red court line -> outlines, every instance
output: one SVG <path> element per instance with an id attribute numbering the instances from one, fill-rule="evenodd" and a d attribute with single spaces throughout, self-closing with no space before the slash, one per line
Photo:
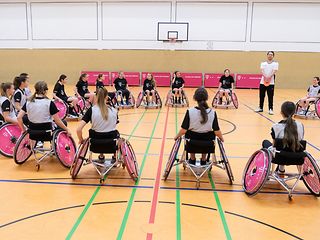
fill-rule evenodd
<path id="1" fill-rule="evenodd" d="M 162 141 L 159 159 L 157 171 L 157 175 L 156 176 L 154 189 L 152 203 L 151 202 L 151 207 L 149 219 L 149 224 L 154 224 L 155 220 L 156 211 L 157 207 L 158 198 L 160 186 L 161 174 L 161 169 L 163 160 L 164 152 L 164 148 L 166 139 L 166 135 L 168 122 L 169 111 L 169 107 L 167 107 L 167 109 L 165 123 Z M 151 233 L 147 233 L 146 239 L 149 240 L 151 240 L 153 236 L 153 234 Z"/>

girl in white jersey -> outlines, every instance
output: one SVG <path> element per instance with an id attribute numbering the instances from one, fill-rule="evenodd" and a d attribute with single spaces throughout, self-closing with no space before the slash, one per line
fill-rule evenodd
<path id="1" fill-rule="evenodd" d="M 209 107 L 207 103 L 208 97 L 208 93 L 205 88 L 199 87 L 195 92 L 193 97 L 196 102 L 198 106 L 188 109 L 186 113 L 180 130 L 178 134 L 176 135 L 175 140 L 184 135 L 186 138 L 191 139 L 207 141 L 213 141 L 216 136 L 223 142 L 224 140 L 221 132 L 219 127 L 217 115 L 215 111 Z M 194 153 L 190 153 L 189 164 L 195 164 L 196 160 Z M 206 154 L 202 154 L 201 165 L 206 165 Z"/>
<path id="2" fill-rule="evenodd" d="M 1 93 L 0 100 L 0 121 L 5 122 L 16 124 L 17 124 L 17 119 L 15 114 L 13 104 L 12 106 L 11 98 L 14 92 L 14 88 L 12 83 L 8 82 L 4 83 L 1 83 L 0 92 Z"/>
<path id="3" fill-rule="evenodd" d="M 87 110 L 80 123 L 77 129 L 77 135 L 79 139 L 79 144 L 84 142 L 82 131 L 84 127 L 87 123 L 91 122 L 91 128 L 89 131 L 89 136 L 93 138 L 98 135 L 100 136 L 103 134 L 104 138 L 112 139 L 116 139 L 120 137 L 120 133 L 116 130 L 116 126 L 118 122 L 118 114 L 117 109 L 112 107 L 107 104 L 108 98 L 108 93 L 107 89 L 103 88 L 97 89 L 96 103 L 91 107 Z M 104 161 L 104 154 L 99 154 L 99 160 Z"/>
<path id="4" fill-rule="evenodd" d="M 275 139 L 282 139 L 282 144 L 284 148 L 283 150 L 291 152 L 298 152 L 301 148 L 300 142 L 304 137 L 304 128 L 303 124 L 293 119 L 293 114 L 294 116 L 296 105 L 292 102 L 287 101 L 282 104 L 281 109 L 281 114 L 283 118 L 280 122 L 273 125 L 271 131 L 271 136 L 273 140 L 273 143 L 265 139 L 262 144 L 263 148 L 268 148 L 273 146 L 275 142 Z M 281 165 L 276 168 L 280 173 L 284 173 L 284 167 L 285 166 Z"/>
<path id="5" fill-rule="evenodd" d="M 313 102 L 320 98 L 320 90 L 319 81 L 319 77 L 314 77 L 313 80 L 313 84 L 309 86 L 308 90 L 307 91 L 307 96 L 299 100 L 299 104 L 302 108 L 302 111 L 299 113 L 297 114 L 306 114 L 307 108 L 308 107 L 310 102 Z"/>
<path id="6" fill-rule="evenodd" d="M 16 112 L 17 115 L 26 102 L 27 100 L 27 96 L 25 92 L 25 88 L 27 88 L 29 84 L 29 81 L 27 77 L 21 76 L 17 77 L 16 76 L 13 83 L 14 85 L 15 91 L 12 98 L 12 102 Z"/>

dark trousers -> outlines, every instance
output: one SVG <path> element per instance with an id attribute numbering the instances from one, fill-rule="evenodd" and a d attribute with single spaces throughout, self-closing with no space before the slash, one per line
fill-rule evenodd
<path id="1" fill-rule="evenodd" d="M 126 99 L 127 102 L 129 99 L 129 97 L 130 93 L 128 89 L 123 89 L 125 90 L 117 90 L 120 91 L 124 99 Z"/>
<path id="2" fill-rule="evenodd" d="M 261 84 L 260 83 L 259 92 L 260 102 L 259 106 L 262 110 L 264 105 L 265 93 L 267 92 L 268 97 L 268 101 L 269 109 L 272 109 L 273 111 L 273 103 L 274 89 L 274 85 L 270 85 L 266 87 L 265 85 Z"/>

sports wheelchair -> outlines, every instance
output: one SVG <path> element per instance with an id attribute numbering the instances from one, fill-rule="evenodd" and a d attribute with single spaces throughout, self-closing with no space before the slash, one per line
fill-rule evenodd
<path id="1" fill-rule="evenodd" d="M 315 160 L 306 150 L 306 141 L 301 141 L 301 151 L 297 152 L 293 152 L 283 148 L 282 139 L 275 139 L 275 147 L 263 148 L 257 151 L 251 156 L 244 169 L 242 182 L 244 191 L 249 195 L 253 196 L 259 192 L 268 181 L 275 181 L 281 185 L 288 193 L 288 196 L 291 201 L 292 195 L 300 180 L 302 180 L 309 191 L 314 195 L 318 197 L 320 196 L 320 170 Z M 275 164 L 282 165 L 296 165 L 298 170 L 297 173 L 279 173 L 275 169 Z M 294 180 L 294 183 L 290 186 L 286 182 Z"/>
<path id="2" fill-rule="evenodd" d="M 219 147 L 220 153 L 220 160 L 217 160 L 215 153 L 215 141 L 210 141 L 196 140 L 188 139 L 184 138 L 184 150 L 181 156 L 180 160 L 177 158 L 182 140 L 182 138 L 178 138 L 175 142 L 170 153 L 168 161 L 167 161 L 164 173 L 164 180 L 168 180 L 167 179 L 173 166 L 180 164 L 183 164 L 184 171 L 187 167 L 196 178 L 196 188 L 199 189 L 200 185 L 200 180 L 204 174 L 212 169 L 212 165 L 225 170 L 227 173 L 230 184 L 233 184 L 234 178 L 231 167 L 225 152 L 224 147 L 222 142 L 217 137 L 217 142 Z M 206 165 L 201 165 L 196 162 L 196 165 L 190 164 L 189 165 L 188 158 L 189 153 L 207 153 Z M 173 163 L 176 161 L 178 163 Z"/>
<path id="3" fill-rule="evenodd" d="M 13 157 L 14 148 L 18 140 L 22 133 L 21 129 L 18 125 L 9 123 L 5 123 L 4 121 L 0 120 L 0 153 L 5 156 L 10 158 Z M 1 115 L 0 118 L 2 117 Z"/>
<path id="4" fill-rule="evenodd" d="M 161 108 L 162 106 L 162 101 L 160 96 L 158 92 L 159 91 L 154 90 L 155 98 L 155 104 L 147 104 L 146 95 L 147 94 L 143 91 L 140 92 L 137 98 L 136 103 L 136 108 L 140 108 L 138 107 L 142 106 L 146 108 Z"/>
<path id="5" fill-rule="evenodd" d="M 309 104 L 306 110 L 303 110 L 299 103 L 300 102 L 299 100 L 296 104 L 296 107 L 295 116 L 305 118 L 320 118 L 320 99 L 315 100 L 317 101 L 313 101 L 309 102 Z"/>
<path id="6" fill-rule="evenodd" d="M 182 95 L 181 98 L 181 103 L 175 103 L 174 100 L 174 94 L 173 94 L 171 89 L 170 89 L 167 95 L 165 103 L 165 106 L 176 107 L 189 107 L 189 101 L 186 95 L 184 90 L 182 90 L 181 95 Z"/>
<path id="7" fill-rule="evenodd" d="M 78 119 L 82 116 L 83 116 L 87 109 L 90 108 L 91 104 L 91 103 L 84 98 L 82 97 L 78 97 L 78 103 L 76 106 L 72 106 L 73 109 L 78 116 L 77 118 L 73 117 L 69 114 L 71 107 L 70 105 L 64 102 L 61 102 L 57 100 L 54 100 L 54 102 L 59 111 L 58 114 L 59 118 L 63 120 L 66 119 L 70 120 L 73 119 Z"/>
<path id="8" fill-rule="evenodd" d="M 61 129 L 57 128 L 54 130 L 35 130 L 30 128 L 24 132 L 18 140 L 14 150 L 13 156 L 15 163 L 20 165 L 26 162 L 30 157 L 32 153 L 36 161 L 36 167 L 38 171 L 40 168 L 40 164 L 46 157 L 55 155 L 61 164 L 66 168 L 70 168 L 73 161 L 74 156 L 76 153 L 76 145 L 72 137 L 68 136 L 67 132 Z M 40 142 L 45 142 L 42 144 L 37 144 Z M 45 147 L 45 144 L 50 146 Z"/>
<path id="9" fill-rule="evenodd" d="M 139 174 L 138 164 L 136 158 L 135 154 L 131 145 L 128 141 L 122 138 L 111 139 L 106 137 L 105 133 L 98 133 L 91 130 L 89 132 L 89 138 L 85 139 L 83 143 L 79 146 L 72 165 L 70 172 L 71 177 L 75 180 L 82 166 L 92 163 L 94 167 L 100 176 L 100 183 L 103 183 L 108 172 L 114 167 L 121 167 L 126 168 L 129 174 L 133 181 L 137 181 Z M 112 159 L 103 159 L 102 161 L 99 159 L 93 159 L 93 153 L 98 154 L 107 154 L 112 155 Z"/>
<path id="10" fill-rule="evenodd" d="M 130 91 L 128 102 L 128 104 L 125 103 L 123 96 L 121 91 L 116 91 L 116 107 L 124 109 L 127 108 L 134 108 L 135 106 L 135 99 L 132 93 Z"/>
<path id="11" fill-rule="evenodd" d="M 222 90 L 218 90 L 218 91 L 215 95 L 212 102 L 212 107 L 217 108 L 226 108 L 235 107 L 237 110 L 239 105 L 238 103 L 238 99 L 234 91 L 230 89 L 231 90 L 227 89 L 224 92 L 224 96 L 221 101 L 220 96 L 220 91 L 224 91 Z"/>

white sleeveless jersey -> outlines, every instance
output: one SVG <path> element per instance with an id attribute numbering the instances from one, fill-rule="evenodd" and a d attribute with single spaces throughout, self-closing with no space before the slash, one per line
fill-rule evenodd
<path id="1" fill-rule="evenodd" d="M 27 115 L 28 113 L 28 119 L 33 123 L 44 123 L 53 122 L 52 117 L 50 113 L 50 105 L 52 101 L 50 99 L 44 98 L 40 98 L 42 99 L 34 99 L 34 101 L 28 101 L 26 105 Z"/>
<path id="2" fill-rule="evenodd" d="M 8 98 L 4 96 L 0 96 L 0 114 L 3 115 L 2 106 L 3 103 L 7 100 L 8 100 L 10 104 L 10 108 L 9 117 L 15 119 L 16 119 L 16 116 L 13 105 L 12 104 Z"/>
<path id="3" fill-rule="evenodd" d="M 209 132 L 213 130 L 212 127 L 214 120 L 215 116 L 215 112 L 214 110 L 209 108 L 207 109 L 206 109 L 208 116 L 208 120 L 205 124 L 201 124 L 201 119 L 202 119 L 200 110 L 194 107 L 189 109 L 189 113 L 190 123 L 189 130 L 196 132 L 201 133 Z"/>
<path id="4" fill-rule="evenodd" d="M 309 85 L 308 92 L 308 96 L 311 97 L 315 97 L 319 94 L 320 90 L 320 86 L 315 86 L 311 85 L 310 87 Z"/>
<path id="5" fill-rule="evenodd" d="M 272 126 L 275 134 L 275 138 L 279 139 L 283 139 L 284 137 L 284 133 L 285 125 L 287 124 L 283 123 L 277 123 Z M 297 126 L 298 135 L 298 139 L 299 141 L 303 140 L 304 136 L 304 128 L 303 124 L 297 121 L 295 121 L 295 122 Z"/>

